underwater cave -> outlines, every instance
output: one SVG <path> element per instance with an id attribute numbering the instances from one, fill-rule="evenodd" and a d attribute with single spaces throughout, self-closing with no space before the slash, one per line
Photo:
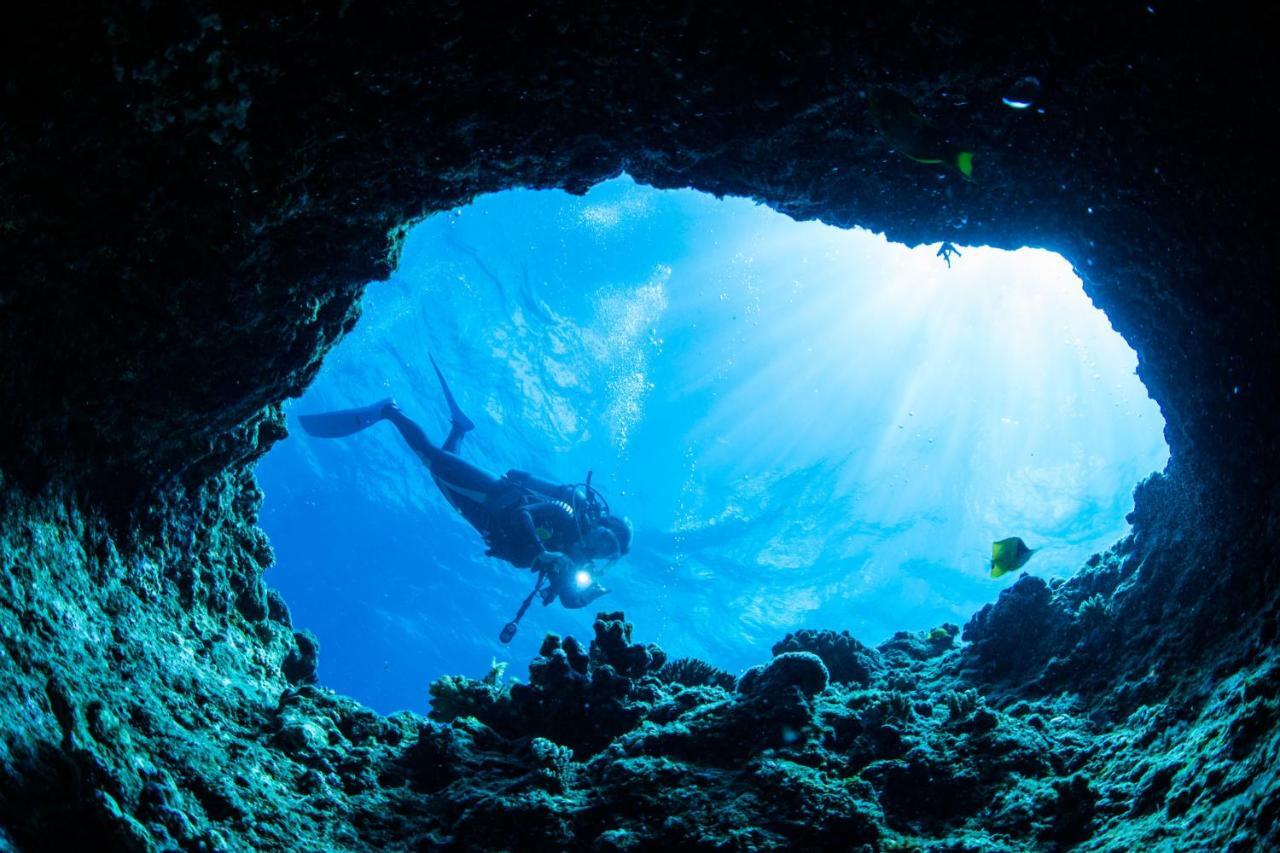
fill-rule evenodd
<path id="1" fill-rule="evenodd" d="M 728 4 L 575 7 L 551 2 L 515 14 L 456 3 L 236 7 L 213 3 L 24 10 L 0 85 L 0 376 L 0 579 L 0 848 L 18 850 L 567 849 L 1248 850 L 1280 847 L 1276 560 L 1275 181 L 1266 120 L 1274 71 L 1265 12 L 1158 3 L 1091 8 L 907 5 L 759 10 Z M 767 638 L 754 661 L 714 646 L 669 653 L 620 587 L 562 637 L 527 619 L 507 673 L 451 672 L 419 685 L 415 710 L 384 715 L 316 681 L 326 653 L 275 586 L 257 469 L 293 427 L 298 399 L 341 360 L 369 281 L 369 315 L 413 248 L 413 229 L 505 190 L 563 190 L 586 199 L 625 174 L 644 186 L 752 200 L 797 222 L 867 230 L 909 246 L 993 247 L 1058 253 L 1136 356 L 1138 376 L 1163 415 L 1169 464 L 1137 485 L 1125 533 L 1049 582 L 1027 564 L 994 600 L 952 624 L 904 625 L 886 638 L 833 610 Z M 475 415 L 504 411 L 469 382 L 455 342 L 438 355 Z M 439 403 L 417 349 L 412 398 Z"/>

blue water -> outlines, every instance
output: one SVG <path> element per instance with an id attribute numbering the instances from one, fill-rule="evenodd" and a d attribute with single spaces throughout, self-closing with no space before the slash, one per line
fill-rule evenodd
<path id="1" fill-rule="evenodd" d="M 520 675 L 546 630 L 586 637 L 597 609 L 622 609 L 637 624 L 637 637 L 736 671 L 768 658 L 771 643 L 802 626 L 848 629 L 867 642 L 968 617 L 1018 577 L 989 578 L 990 542 L 1014 534 L 1041 548 L 1023 572 L 1065 576 L 1124 534 L 1134 484 L 1168 460 L 1159 411 L 1135 376 L 1136 356 L 1088 300 L 1068 264 L 1055 254 L 962 247 L 950 270 L 929 246 L 910 250 L 871 233 L 796 222 L 745 200 L 650 190 L 622 177 L 577 198 L 560 192 L 509 191 L 423 222 L 409 233 L 396 275 L 369 288 L 359 326 L 330 356 L 306 396 L 288 405 L 292 434 L 261 462 L 257 473 L 267 496 L 262 519 L 279 559 L 267 578 L 289 601 L 296 624 L 319 635 L 321 682 L 384 711 L 427 708 L 427 684 L 444 672 L 482 676 L 496 658 Z M 496 637 L 533 584 L 529 573 L 485 557 L 480 539 L 447 504 L 390 423 L 338 441 L 307 437 L 291 416 L 370 403 L 390 395 L 439 442 L 448 428 L 445 406 L 426 355 L 433 353 L 476 426 L 463 455 L 497 474 L 515 467 L 571 483 L 588 472 L 636 529 L 634 549 L 604 580 L 613 592 L 582 612 L 535 604 L 510 647 Z"/>

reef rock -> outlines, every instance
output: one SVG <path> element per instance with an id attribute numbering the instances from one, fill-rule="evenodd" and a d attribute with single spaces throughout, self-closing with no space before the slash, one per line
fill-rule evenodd
<path id="1" fill-rule="evenodd" d="M 601 614 L 594 623 L 595 637 L 586 653 L 572 636 L 562 641 L 551 633 L 542 644 L 539 656 L 529 666 L 529 684 L 515 684 L 499 689 L 491 682 L 478 683 L 466 678 L 444 678 L 430 686 L 433 704 L 432 718 L 445 722 L 470 715 L 507 738 L 542 736 L 573 750 L 580 760 L 599 751 L 621 733 L 635 728 L 648 714 L 662 694 L 661 683 L 655 676 L 667 658 L 657 646 L 630 643 L 632 627 L 620 613 Z"/>
<path id="2" fill-rule="evenodd" d="M 985 605 L 965 626 L 962 637 L 971 644 L 964 651 L 964 660 L 980 677 L 991 680 L 1007 680 L 1025 674 L 1025 670 L 1044 660 L 1041 651 L 1046 647 L 1055 628 L 1066 616 L 1054 607 L 1048 583 L 1039 577 L 1026 575 L 1003 591 L 995 604 Z"/>
<path id="3" fill-rule="evenodd" d="M 775 656 L 790 652 L 805 651 L 813 653 L 822 661 L 832 680 L 839 683 L 865 685 L 869 684 L 875 671 L 880 667 L 876 652 L 859 642 L 847 632 L 802 630 L 788 635 L 773 646 L 772 651 Z"/>
<path id="4" fill-rule="evenodd" d="M 795 687 L 805 697 L 812 697 L 825 690 L 830 679 L 827 668 L 817 655 L 807 652 L 783 652 L 775 657 L 768 665 L 752 667 L 737 681 L 737 692 L 750 696 L 769 696 Z"/>

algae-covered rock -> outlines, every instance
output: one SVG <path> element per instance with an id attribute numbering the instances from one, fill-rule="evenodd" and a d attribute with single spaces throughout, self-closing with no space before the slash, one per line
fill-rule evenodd
<path id="1" fill-rule="evenodd" d="M 1045 662 L 1040 650 L 1049 646 L 1054 636 L 1064 624 L 1070 624 L 1071 616 L 1055 605 L 1048 584 L 1037 576 L 1025 575 L 1002 593 L 996 603 L 984 606 L 965 626 L 962 637 L 970 644 L 962 652 L 964 665 L 986 681 L 1006 681 L 1029 677 Z"/>
<path id="2" fill-rule="evenodd" d="M 539 656 L 529 664 L 529 683 L 504 686 L 487 681 L 447 676 L 431 684 L 432 718 L 447 722 L 461 716 L 472 716 L 509 738 L 535 736 L 571 748 L 581 759 L 605 747 L 613 737 L 638 725 L 664 697 L 661 681 L 651 675 L 661 670 L 667 658 L 659 647 L 630 642 L 632 627 L 620 613 L 601 613 L 594 624 L 595 638 L 585 652 L 573 637 L 563 639 L 549 633 L 541 646 Z"/>
<path id="3" fill-rule="evenodd" d="M 295 685 L 315 683 L 317 679 L 319 643 L 314 634 L 305 629 L 293 633 L 294 645 L 282 665 L 282 671 L 288 681 Z"/>
<path id="4" fill-rule="evenodd" d="M 666 654 L 654 644 L 644 645 L 631 643 L 632 627 L 621 612 L 607 613 L 602 612 L 598 615 L 593 627 L 595 635 L 590 648 L 590 658 L 594 664 L 611 666 L 618 674 L 626 678 L 634 679 L 653 671 L 660 670 L 667 660 Z"/>
<path id="5" fill-rule="evenodd" d="M 805 697 L 812 697 L 826 689 L 829 679 L 827 668 L 817 655 L 807 652 L 784 652 L 779 654 L 767 665 L 750 669 L 738 680 L 737 691 L 745 695 L 764 696 L 774 695 L 789 688 L 797 688 Z"/>
<path id="6" fill-rule="evenodd" d="M 773 646 L 772 651 L 775 656 L 788 652 L 809 652 L 819 656 L 833 681 L 846 684 L 867 685 L 880 665 L 876 651 L 862 644 L 847 632 L 803 630 L 788 635 Z"/>

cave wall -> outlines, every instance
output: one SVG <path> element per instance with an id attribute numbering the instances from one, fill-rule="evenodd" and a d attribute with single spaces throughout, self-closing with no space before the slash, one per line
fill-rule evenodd
<path id="1" fill-rule="evenodd" d="M 1089 293 L 1140 355 L 1142 376 L 1165 412 L 1175 463 L 1238 490 L 1276 459 L 1268 414 L 1273 230 L 1264 65 L 1249 20 L 1216 21 L 1202 4 L 1042 10 L 1038 5 L 970 4 L 961 20 L 944 5 L 891 3 L 867 10 L 797 9 L 768 15 L 727 4 L 657 4 L 644 13 L 607 3 L 588 18 L 553 3 L 510 17 L 455 4 L 320 4 L 301 12 L 263 7 L 251 14 L 195 3 L 70 9 L 24 25 L 6 63 L 0 194 L 5 270 L 6 397 L 3 468 L 26 482 L 88 484 L 110 501 L 138 496 L 177 475 L 193 483 L 251 455 L 264 408 L 305 386 L 323 351 L 351 324 L 361 283 L 386 276 L 396 254 L 388 234 L 417 218 L 508 186 L 580 189 L 625 169 L 642 182 L 757 198 L 792 215 L 884 231 L 893 240 L 1047 247 L 1062 252 L 1083 275 Z M 973 183 L 895 155 L 870 124 L 865 94 L 876 85 L 892 85 L 978 153 Z M 1011 111 L 999 99 L 1024 74 L 1043 81 L 1036 110 Z"/>
<path id="2" fill-rule="evenodd" d="M 404 226 L 502 187 L 560 187 L 577 192 L 624 169 L 642 183 L 753 197 L 793 216 L 876 229 L 899 241 L 1046 247 L 1062 253 L 1139 356 L 1141 377 L 1165 413 L 1170 469 L 1138 493 L 1138 541 L 1061 590 L 1023 590 L 975 621 L 963 678 L 985 690 L 1031 696 L 1069 687 L 1099 694 L 1152 667 L 1193 674 L 1263 655 L 1274 636 L 1276 409 L 1274 146 L 1266 129 L 1274 65 L 1265 13 L 1221 14 L 1209 4 L 879 4 L 870 8 L 797 6 L 762 12 L 737 3 L 596 4 L 589 14 L 556 2 L 512 14 L 461 2 L 428 4 L 343 2 L 311 5 L 71 4 L 15 14 L 0 81 L 0 481 L 4 528 L 5 745 L 0 810 L 27 846 L 77 815 L 129 847 L 162 837 L 196 845 L 179 816 L 197 806 L 213 825 L 251 807 L 195 794 L 215 767 L 259 743 L 255 767 L 285 760 L 252 733 L 289 731 L 280 699 L 308 680 L 312 648 L 261 584 L 270 551 L 254 525 L 259 497 L 247 471 L 285 431 L 279 401 L 302 392 L 325 353 L 356 321 L 362 284 L 390 273 Z M 975 181 L 898 156 L 869 121 L 866 94 L 878 85 L 906 93 L 935 124 L 976 152 Z M 1071 672 L 1080 636 L 1062 616 L 1096 594 L 1145 641 L 1087 650 L 1091 679 Z M 1054 629 L 1007 666 L 1005 615 L 1022 613 L 1016 598 Z M 1042 83 L 1035 108 L 1015 112 L 999 100 L 1025 75 Z M 409 736 L 414 723 L 377 723 L 385 743 Z M 338 832 L 317 805 L 307 833 Z M 1150 690 L 1168 692 L 1187 679 L 1168 678 Z"/>

